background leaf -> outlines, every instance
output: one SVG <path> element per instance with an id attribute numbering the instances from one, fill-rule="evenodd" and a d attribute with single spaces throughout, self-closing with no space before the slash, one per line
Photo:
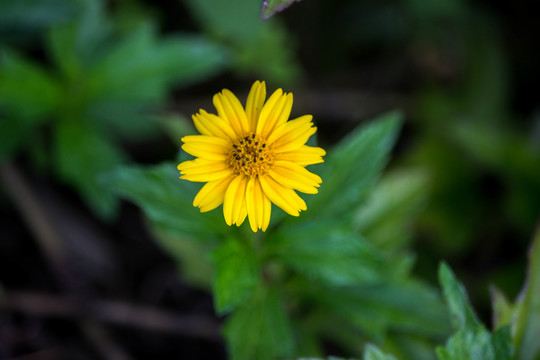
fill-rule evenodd
<path id="1" fill-rule="evenodd" d="M 38 65 L 26 59 L 15 52 L 5 49 L 1 49 L 0 64 L 1 69 L 0 76 L 0 105 L 6 113 L 21 120 L 36 123 L 44 117 L 50 114 L 59 105 L 62 100 L 61 95 L 61 87 L 54 77 L 45 71 Z"/>
<path id="2" fill-rule="evenodd" d="M 363 332 L 367 337 L 382 342 L 387 336 L 390 331 L 419 335 L 436 339 L 448 333 L 448 325 L 444 318 L 443 304 L 435 291 L 424 283 L 412 280 L 391 281 L 362 285 L 334 288 L 321 287 L 312 283 L 313 288 L 308 288 L 313 301 L 321 305 L 330 312 L 337 315 Z"/>
<path id="3" fill-rule="evenodd" d="M 353 226 L 372 243 L 389 254 L 402 250 L 410 243 L 413 224 L 420 212 L 424 208 L 428 198 L 428 176 L 424 171 L 416 170 L 403 170 L 386 174 L 374 187 L 365 203 L 356 210 L 353 221 Z"/>
<path id="4" fill-rule="evenodd" d="M 227 235 L 229 229 L 224 222 L 222 213 L 215 211 L 202 214 L 191 204 L 200 185 L 183 180 L 179 180 L 179 174 L 174 163 L 165 163 L 158 166 L 146 168 L 142 167 L 123 167 L 103 177 L 103 182 L 114 193 L 139 205 L 158 230 L 165 232 L 174 237 L 188 237 L 193 240 L 208 241 Z"/>
<path id="5" fill-rule="evenodd" d="M 219 245 L 212 254 L 212 259 L 216 269 L 216 273 L 214 279 L 213 291 L 216 311 L 221 314 L 229 312 L 239 305 L 245 302 L 246 298 L 250 297 L 255 289 L 259 281 L 257 258 L 253 248 L 237 240 L 232 238 Z"/>
<path id="6" fill-rule="evenodd" d="M 441 347 L 437 348 L 437 354 L 440 360 L 508 360 L 512 358 L 513 349 L 512 346 L 509 327 L 504 327 L 498 330 L 492 336 L 479 321 L 471 308 L 464 287 L 457 280 L 447 265 L 441 264 L 439 271 L 440 280 L 450 312 L 453 326 L 457 331 L 447 342 L 446 347 Z"/>
<path id="7" fill-rule="evenodd" d="M 118 200 L 103 185 L 99 184 L 97 179 L 100 174 L 110 171 L 120 164 L 125 158 L 123 152 L 105 139 L 87 122 L 80 119 L 66 119 L 55 126 L 55 137 L 54 160 L 59 175 L 63 180 L 77 188 L 88 203 L 99 215 L 105 218 L 109 218 L 117 212 Z"/>
<path id="8" fill-rule="evenodd" d="M 310 278 L 336 285 L 358 284 L 377 280 L 385 269 L 382 260 L 382 255 L 368 242 L 360 236 L 344 228 L 337 222 L 323 221 L 291 226 L 285 226 L 269 236 L 266 251 L 273 257 Z"/>
<path id="9" fill-rule="evenodd" d="M 229 347 L 229 352 L 232 360 L 248 360 L 252 359 L 269 360 L 290 356 L 293 350 L 292 334 L 281 298 L 277 290 L 272 288 L 261 287 L 250 300 L 246 302 L 228 318 L 224 331 Z"/>
<path id="10" fill-rule="evenodd" d="M 372 188 L 386 162 L 399 130 L 401 119 L 401 115 L 397 112 L 393 112 L 378 117 L 369 124 L 358 128 L 337 146 L 326 156 L 324 166 L 319 166 L 315 172 L 319 174 L 323 180 L 317 196 L 309 198 L 307 211 L 303 219 L 326 216 L 331 213 L 334 218 L 350 218 L 352 209 L 358 206 L 365 200 L 368 193 Z"/>

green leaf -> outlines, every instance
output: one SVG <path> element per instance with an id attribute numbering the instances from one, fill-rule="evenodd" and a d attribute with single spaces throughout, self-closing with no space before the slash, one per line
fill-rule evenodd
<path id="1" fill-rule="evenodd" d="M 522 291 L 522 299 L 517 311 L 517 319 L 515 326 L 514 342 L 516 350 L 515 360 L 537 360 L 540 356 L 540 343 L 538 340 L 538 334 L 540 334 L 540 228 L 538 228 L 535 235 L 529 254 L 529 263 L 527 281 L 525 287 Z"/>
<path id="2" fill-rule="evenodd" d="M 77 77 L 81 76 L 83 69 L 82 59 L 77 52 L 76 45 L 76 29 L 74 25 L 70 24 L 64 25 L 51 28 L 47 33 L 48 54 L 58 70 L 59 74 L 65 79 L 72 82 L 77 81 Z"/>
<path id="3" fill-rule="evenodd" d="M 29 122 L 33 124 L 43 120 L 47 116 L 51 114 L 59 105 L 62 100 L 60 87 L 53 77 L 36 64 L 25 59 L 17 53 L 3 49 L 0 55 L 0 105 L 6 113 L 12 116 Z"/>
<path id="4" fill-rule="evenodd" d="M 261 15 L 261 20 L 265 20 L 271 17 L 277 13 L 283 11 L 294 3 L 301 0 L 266 0 L 262 2 Z"/>
<path id="5" fill-rule="evenodd" d="M 323 180 L 318 194 L 309 199 L 308 210 L 301 219 L 307 219 L 315 216 L 328 218 L 329 214 L 335 218 L 351 217 L 351 211 L 363 202 L 372 188 L 386 162 L 399 130 L 402 116 L 397 112 L 392 112 L 379 117 L 369 124 L 359 128 L 342 141 L 339 145 L 330 151 L 323 164 L 317 172 Z"/>
<path id="6" fill-rule="evenodd" d="M 105 187 L 98 183 L 98 176 L 113 169 L 123 161 L 125 156 L 121 150 L 115 147 L 106 139 L 89 123 L 80 119 L 70 119 L 59 122 L 55 127 L 54 158 L 57 172 L 62 179 L 76 188 L 91 207 L 101 216 L 105 218 L 111 218 L 116 212 L 118 205 L 118 201 Z"/>
<path id="7" fill-rule="evenodd" d="M 509 327 L 505 327 L 501 328 L 494 334 L 489 333 L 483 325 L 479 322 L 470 305 L 464 288 L 456 279 L 449 267 L 443 263 L 439 269 L 439 277 L 452 318 L 453 327 L 457 330 L 453 336 L 447 341 L 446 347 L 441 347 L 437 348 L 437 354 L 440 360 L 510 360 L 513 352 Z"/>
<path id="8" fill-rule="evenodd" d="M 292 333 L 282 300 L 275 289 L 262 287 L 258 290 L 250 300 L 246 302 L 228 318 L 224 330 L 232 360 L 272 360 L 289 356 L 293 351 Z"/>
<path id="9" fill-rule="evenodd" d="M 469 303 L 465 289 L 456 279 L 449 267 L 443 263 L 439 269 L 439 277 L 441 285 L 444 289 L 444 293 L 452 319 L 452 324 L 454 328 L 458 329 L 460 328 L 473 327 L 480 325 L 480 324 L 474 312 L 471 308 Z"/>
<path id="10" fill-rule="evenodd" d="M 222 212 L 217 211 L 201 214 L 199 210 L 191 204 L 200 186 L 185 180 L 180 180 L 176 164 L 170 163 L 165 163 L 158 166 L 148 168 L 136 167 L 122 167 L 104 177 L 102 181 L 114 193 L 139 205 L 158 230 L 167 233 L 173 237 L 187 237 L 198 240 L 213 240 L 227 235 L 229 230 L 223 219 Z"/>
<path id="11" fill-rule="evenodd" d="M 49 56 L 64 78 L 72 82 L 78 80 L 78 76 L 82 75 L 82 71 L 88 69 L 89 66 L 101 56 L 111 31 L 111 24 L 105 15 L 105 5 L 103 0 L 73 0 L 73 4 L 76 4 L 77 13 L 69 22 L 52 27 L 47 34 L 47 48 Z"/>
<path id="12" fill-rule="evenodd" d="M 175 82 L 180 82 L 184 85 L 214 74 L 226 64 L 227 52 L 223 47 L 216 45 L 201 37 L 184 35 L 173 37 L 163 40 L 158 40 L 154 28 L 148 24 L 142 24 L 128 35 L 90 71 L 90 93 L 98 100 L 153 103 L 164 98 L 168 86 Z"/>
<path id="13" fill-rule="evenodd" d="M 407 170 L 388 174 L 375 185 L 366 203 L 359 208 L 354 216 L 353 225 L 357 230 L 371 242 L 388 252 L 394 252 L 402 249 L 409 243 L 412 233 L 411 228 L 414 221 L 426 203 L 428 178 L 424 171 Z"/>
<path id="14" fill-rule="evenodd" d="M 312 285 L 307 294 L 324 308 L 342 318 L 359 329 L 370 338 L 381 341 L 392 331 L 404 332 L 434 339 L 447 334 L 449 329 L 445 316 L 443 304 L 437 293 L 426 284 L 412 280 L 405 280 L 336 288 L 323 287 Z"/>
<path id="15" fill-rule="evenodd" d="M 379 348 L 372 344 L 367 344 L 365 350 L 363 360 L 398 360 L 392 355 L 383 353 Z"/>
<path id="16" fill-rule="evenodd" d="M 298 224 L 283 226 L 274 233 L 269 234 L 269 239 L 265 242 L 268 255 L 273 257 L 311 278 L 321 280 L 327 283 L 339 285 L 347 285 L 371 282 L 377 279 L 386 271 L 382 256 L 372 245 L 359 235 L 343 227 L 341 223 L 325 221 L 317 222 L 303 222 Z"/>
<path id="17" fill-rule="evenodd" d="M 231 311 L 246 300 L 254 291 L 259 281 L 257 255 L 254 251 L 253 247 L 247 245 L 237 239 L 232 238 L 222 243 L 212 254 L 212 259 L 216 270 L 216 274 L 214 279 L 213 290 L 216 311 L 220 314 L 226 313 Z"/>

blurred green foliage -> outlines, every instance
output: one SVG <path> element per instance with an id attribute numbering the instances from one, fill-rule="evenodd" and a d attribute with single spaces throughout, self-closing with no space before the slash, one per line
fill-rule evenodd
<path id="1" fill-rule="evenodd" d="M 208 77 L 224 68 L 227 62 L 227 50 L 203 37 L 183 34 L 160 39 L 154 26 L 147 22 L 139 23 L 129 32 L 122 34 L 115 32 L 110 19 L 105 13 L 102 1 L 70 1 L 70 5 L 77 5 L 77 14 L 63 22 L 51 21 L 45 29 L 45 50 L 49 62 L 48 66 L 41 65 L 5 46 L 1 49 L 0 104 L 3 114 L 0 135 L 0 156 L 4 158 L 25 147 L 32 148 L 32 154 L 50 154 L 52 171 L 67 183 L 72 185 L 100 216 L 108 218 L 115 214 L 118 200 L 97 183 L 97 175 L 111 170 L 127 157 L 123 150 L 116 143 L 118 138 L 139 138 L 151 134 L 155 126 L 148 117 L 149 111 L 163 103 L 171 86 L 180 84 L 184 86 Z M 39 128 L 45 124 L 49 127 L 52 138 L 52 150 L 34 139 L 40 136 Z M 41 5 L 33 3 L 22 3 L 17 6 L 27 6 L 31 17 L 31 10 L 38 11 Z"/>

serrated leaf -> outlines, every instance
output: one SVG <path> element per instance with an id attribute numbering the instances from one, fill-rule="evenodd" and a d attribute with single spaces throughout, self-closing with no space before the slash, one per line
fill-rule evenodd
<path id="1" fill-rule="evenodd" d="M 379 348 L 372 344 L 367 344 L 365 350 L 363 358 L 363 360 L 398 360 L 394 356 L 390 354 L 386 354 L 381 350 Z"/>
<path id="2" fill-rule="evenodd" d="M 61 103 L 61 91 L 60 86 L 54 78 L 39 66 L 15 53 L 4 49 L 0 55 L 0 105 L 7 113 L 16 118 L 35 123 L 43 119 L 43 117 L 50 114 Z"/>
<path id="3" fill-rule="evenodd" d="M 222 243 L 212 254 L 212 259 L 215 266 L 216 275 L 214 279 L 213 290 L 216 311 L 220 314 L 226 313 L 231 311 L 239 305 L 245 302 L 246 299 L 251 296 L 259 281 L 257 255 L 252 247 L 233 238 Z"/>
<path id="4" fill-rule="evenodd" d="M 139 205 L 144 212 L 158 229 L 169 234 L 174 237 L 187 237 L 197 240 L 212 240 L 226 235 L 229 229 L 224 223 L 222 213 L 217 211 L 201 214 L 199 210 L 191 204 L 200 186 L 185 180 L 180 180 L 176 164 L 170 163 L 165 163 L 158 166 L 145 168 L 141 167 L 122 167 L 104 177 L 101 181 L 114 193 Z"/>
<path id="5" fill-rule="evenodd" d="M 464 288 L 456 279 L 449 267 L 443 263 L 439 269 L 439 277 L 449 309 L 452 319 L 453 327 L 457 330 L 453 336 L 447 341 L 446 347 L 437 347 L 437 355 L 440 360 L 510 360 L 513 352 L 509 327 L 505 327 L 501 328 L 493 335 L 479 322 L 470 305 Z"/>
<path id="6" fill-rule="evenodd" d="M 283 11 L 294 3 L 301 0 L 265 0 L 262 2 L 261 15 L 261 20 L 265 20 L 271 17 L 277 13 Z"/>
<path id="7" fill-rule="evenodd" d="M 529 262 L 526 286 L 522 291 L 521 296 L 523 299 L 517 308 L 517 319 L 515 326 L 514 342 L 516 349 L 516 354 L 515 359 L 522 360 L 537 360 L 540 356 L 540 343 L 537 338 L 540 333 L 540 228 L 538 228 L 534 237 L 532 245 L 529 254 Z"/>
<path id="8" fill-rule="evenodd" d="M 337 285 L 347 285 L 371 282 L 379 278 L 386 269 L 383 260 L 381 253 L 362 237 L 352 231 L 348 230 L 339 223 L 326 221 L 303 223 L 283 227 L 271 234 L 267 242 L 266 250 L 268 254 L 310 278 Z"/>
<path id="9" fill-rule="evenodd" d="M 329 213 L 334 218 L 350 217 L 352 209 L 359 206 L 365 199 L 368 193 L 372 188 L 386 162 L 399 130 L 402 116 L 397 112 L 392 112 L 381 116 L 368 124 L 358 128 L 329 153 L 325 160 L 324 166 L 319 167 L 321 171 L 317 172 L 323 180 L 318 194 L 308 200 L 308 212 L 304 215 L 303 219 L 315 217 L 328 217 Z"/>
<path id="10" fill-rule="evenodd" d="M 260 288 L 250 300 L 246 302 L 229 317 L 224 329 L 230 356 L 232 360 L 273 360 L 277 358 L 284 358 L 291 355 L 293 350 L 292 333 L 282 300 L 276 290 L 271 288 Z"/>
<path id="11" fill-rule="evenodd" d="M 91 207 L 101 216 L 108 219 L 117 211 L 118 201 L 105 187 L 98 183 L 98 176 L 112 170 L 124 160 L 125 156 L 121 150 L 115 147 L 87 122 L 80 119 L 70 119 L 59 122 L 55 127 L 54 158 L 57 173 L 62 179 L 76 188 Z"/>
<path id="12" fill-rule="evenodd" d="M 424 336 L 431 338 L 437 338 L 448 333 L 448 325 L 445 319 L 444 307 L 437 293 L 427 285 L 413 280 L 397 281 L 347 287 L 341 287 L 336 289 L 313 287 L 310 291 L 314 301 L 320 304 L 325 308 L 341 317 L 359 329 L 372 339 L 382 340 L 385 336 L 391 330 Z"/>

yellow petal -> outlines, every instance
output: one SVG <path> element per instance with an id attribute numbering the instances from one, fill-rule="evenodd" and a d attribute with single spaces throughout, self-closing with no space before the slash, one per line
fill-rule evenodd
<path id="1" fill-rule="evenodd" d="M 268 106 L 263 107 L 259 120 L 260 130 L 259 135 L 263 137 L 267 137 L 272 131 L 283 124 L 287 122 L 292 108 L 293 100 L 293 95 L 289 93 L 290 94 L 283 94 L 272 107 Z"/>
<path id="2" fill-rule="evenodd" d="M 267 196 L 264 193 L 262 189 L 258 177 L 252 177 L 249 181 L 246 188 L 246 199 L 247 211 L 251 228 L 255 233 L 259 229 L 266 231 L 270 221 L 271 209 L 271 203 Z"/>
<path id="3" fill-rule="evenodd" d="M 234 117 L 231 118 L 229 115 L 230 113 L 225 107 L 223 103 L 223 97 L 221 93 L 219 93 L 214 95 L 213 99 L 213 103 L 217 111 L 219 117 L 228 122 L 231 127 L 234 131 L 237 138 L 243 136 L 243 130 L 241 125 L 239 121 Z"/>
<path id="4" fill-rule="evenodd" d="M 319 147 L 314 147 L 303 145 L 301 147 L 292 151 L 284 152 L 279 153 L 275 154 L 275 160 L 282 160 L 291 161 L 296 163 L 302 166 L 305 166 L 324 162 L 322 156 L 326 155 L 325 150 Z"/>
<path id="5" fill-rule="evenodd" d="M 231 175 L 233 173 L 231 169 L 227 168 L 227 169 L 220 170 L 206 173 L 198 174 L 188 174 L 180 176 L 180 179 L 182 179 L 194 182 L 206 182 L 218 180 Z"/>
<path id="6" fill-rule="evenodd" d="M 241 205 L 240 212 L 237 219 L 235 223 L 236 223 L 237 226 L 241 226 L 247 216 L 247 210 L 245 201 L 243 201 Z"/>
<path id="7" fill-rule="evenodd" d="M 276 161 L 273 166 L 269 171 L 269 174 L 272 178 L 285 187 L 306 193 L 315 194 L 319 191 L 317 189 L 322 181 L 320 177 L 310 172 L 298 164 L 286 161 Z"/>
<path id="8" fill-rule="evenodd" d="M 253 232 L 257 231 L 259 227 L 258 222 L 258 209 L 257 205 L 259 201 L 255 194 L 255 182 L 257 181 L 256 177 L 251 177 L 247 184 L 246 191 L 246 203 L 247 211 L 249 219 L 250 226 Z"/>
<path id="9" fill-rule="evenodd" d="M 200 133 L 204 135 L 208 135 L 215 136 L 223 138 L 228 139 L 232 142 L 236 141 L 237 136 L 231 126 L 228 122 L 213 114 L 208 113 L 204 110 L 200 109 L 198 114 L 193 115 L 192 117 L 195 126 Z"/>
<path id="10" fill-rule="evenodd" d="M 270 137 L 268 141 L 273 147 L 274 152 L 277 153 L 292 151 L 298 149 L 304 145 L 312 135 L 316 133 L 317 127 L 312 127 L 312 123 L 300 118 L 299 119 L 287 122 L 274 132 L 279 134 L 274 141 L 274 133 Z"/>
<path id="11" fill-rule="evenodd" d="M 298 201 L 294 195 L 299 198 L 296 193 L 292 190 L 284 187 L 278 183 L 269 176 L 266 175 L 259 177 L 259 179 L 262 189 L 271 202 L 272 202 L 289 214 L 293 216 L 298 216 L 300 210 L 305 210 L 305 203 L 302 205 L 303 200 Z"/>
<path id="12" fill-rule="evenodd" d="M 186 161 L 178 165 L 178 169 L 183 175 L 208 173 L 223 170 L 229 168 L 225 161 L 216 161 L 198 158 L 190 161 Z"/>
<path id="13" fill-rule="evenodd" d="M 226 191 L 224 199 L 223 210 L 224 216 L 226 223 L 230 226 L 238 221 L 239 215 L 241 214 L 242 206 L 245 205 L 245 194 L 247 182 L 248 178 L 244 175 L 240 175 L 235 177 L 229 185 Z"/>
<path id="14" fill-rule="evenodd" d="M 230 149 L 231 145 L 229 141 L 215 136 L 199 135 L 193 135 L 191 136 L 186 136 L 181 139 L 184 143 L 182 149 L 193 156 L 211 160 L 225 160 Z"/>
<path id="15" fill-rule="evenodd" d="M 266 97 L 266 91 L 265 82 L 256 81 L 252 86 L 247 98 L 246 105 L 246 114 L 250 127 L 250 132 L 255 132 L 257 127 L 257 123 Z"/>
<path id="16" fill-rule="evenodd" d="M 225 89 L 220 93 L 216 94 L 213 99 L 214 104 L 218 112 L 218 116 L 228 121 L 238 137 L 243 136 L 249 132 L 249 126 L 245 112 L 240 102 L 233 93 L 226 89 Z"/>
<path id="17" fill-rule="evenodd" d="M 193 204 L 195 207 L 199 207 L 201 212 L 206 212 L 212 210 L 216 208 L 223 203 L 224 198 L 226 189 L 234 178 L 234 176 L 230 176 L 219 180 L 209 182 L 203 186 L 194 199 Z"/>
<path id="18" fill-rule="evenodd" d="M 262 194 L 263 203 L 262 208 L 263 209 L 262 214 L 262 219 L 258 219 L 263 222 L 259 222 L 260 225 L 263 232 L 266 231 L 269 225 L 271 216 L 271 202 L 269 199 L 262 190 L 262 188 L 260 188 L 260 190 Z"/>
<path id="19" fill-rule="evenodd" d="M 283 93 L 282 89 L 277 89 L 269 98 L 264 105 L 259 116 L 256 130 L 256 134 L 263 137 L 267 137 L 269 133 L 271 124 L 267 124 L 267 122 L 271 123 L 272 121 L 274 109 L 278 103 L 283 98 Z M 284 99 L 280 106 L 282 107 L 284 103 Z"/>

